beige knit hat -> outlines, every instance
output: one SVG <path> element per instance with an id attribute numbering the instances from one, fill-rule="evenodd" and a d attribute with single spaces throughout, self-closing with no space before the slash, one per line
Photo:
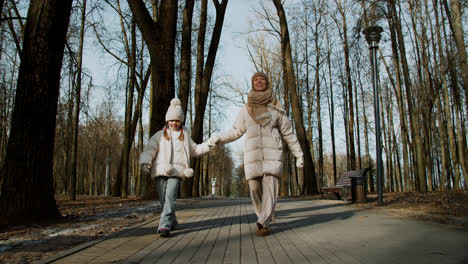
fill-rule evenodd
<path id="1" fill-rule="evenodd" d="M 172 120 L 178 120 L 181 122 L 185 121 L 184 120 L 184 114 L 182 109 L 180 100 L 176 98 L 175 98 L 171 100 L 170 105 L 166 114 L 165 119 L 166 122 Z"/>

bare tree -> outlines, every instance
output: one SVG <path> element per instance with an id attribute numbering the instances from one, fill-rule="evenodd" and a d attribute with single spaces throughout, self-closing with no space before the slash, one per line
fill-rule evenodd
<path id="1" fill-rule="evenodd" d="M 87 1 L 83 0 L 81 10 L 81 21 L 79 43 L 79 49 L 77 61 L 77 77 L 75 91 L 75 104 L 73 124 L 73 138 L 71 156 L 70 180 L 69 193 L 71 200 L 76 200 L 76 190 L 77 168 L 78 139 L 78 135 L 79 119 L 81 103 L 82 73 L 83 52 L 83 48 L 85 32 L 86 6 Z"/>
<path id="2" fill-rule="evenodd" d="M 466 50 L 463 27 L 462 22 L 462 6 L 460 0 L 454 0 L 450 1 L 450 9 L 448 5 L 447 0 L 442 0 L 447 16 L 449 20 L 450 27 L 454 36 L 455 42 L 457 48 L 458 54 L 457 58 L 458 58 L 460 64 L 462 80 L 463 80 L 463 86 L 465 93 L 466 97 L 468 94 L 468 67 Z M 468 99 L 465 99 L 465 111 L 468 112 Z"/>
<path id="3" fill-rule="evenodd" d="M 180 78 L 179 91 L 178 96 L 182 104 L 182 108 L 185 115 L 186 116 L 189 99 L 191 83 L 191 53 L 192 47 L 191 43 L 192 37 L 191 35 L 192 31 L 192 21 L 194 5 L 195 0 L 185 0 L 185 7 L 183 13 L 183 25 L 182 34 L 181 51 L 180 74 Z"/>
<path id="4" fill-rule="evenodd" d="M 70 16 L 72 1 L 45 1 L 32 0 L 28 12 L 28 21 L 25 30 L 14 110 L 12 117 L 12 125 L 7 148 L 6 160 L 0 172 L 2 180 L 0 199 L 1 223 L 15 223 L 47 218 L 59 217 L 60 213 L 56 206 L 52 182 L 53 164 L 53 156 L 57 105 L 59 93 L 60 74 L 67 30 Z"/>
<path id="5" fill-rule="evenodd" d="M 151 80 L 152 86 L 150 104 L 150 127 L 149 138 L 161 128 L 162 128 L 165 122 L 165 117 L 160 113 L 165 113 L 170 103 L 175 94 L 174 82 L 175 48 L 176 24 L 177 20 L 178 1 L 160 1 L 152 0 L 154 20 L 151 16 L 143 0 L 127 0 L 135 20 L 141 32 L 149 51 L 151 62 L 152 71 Z"/>
<path id="6" fill-rule="evenodd" d="M 355 143 L 354 145 L 354 109 L 352 81 L 351 77 L 350 58 L 349 46 L 348 33 L 347 18 L 346 7 L 346 1 L 336 0 L 337 8 L 341 16 L 342 20 L 340 36 L 342 40 L 343 51 L 344 53 L 346 79 L 347 97 L 348 100 L 347 105 L 347 117 L 346 115 L 347 127 L 348 148 L 349 152 L 349 166 L 348 170 L 355 170 L 356 168 Z"/>
<path id="7" fill-rule="evenodd" d="M 200 33 L 198 42 L 201 47 L 198 47 L 197 58 L 197 70 L 195 92 L 195 117 L 192 129 L 192 139 L 197 143 L 201 143 L 203 139 L 203 123 L 207 101 L 208 95 L 210 88 L 212 75 L 224 21 L 224 17 L 228 1 L 229 0 L 222 0 L 221 3 L 217 0 L 212 0 L 216 10 L 216 17 L 209 48 L 205 64 L 204 61 L 204 34 Z M 185 186 L 190 186 L 192 184 L 192 190 L 191 192 L 192 196 L 199 196 L 199 172 L 200 170 L 199 165 L 195 166 L 195 171 L 192 183 L 190 181 L 186 181 Z M 206 0 L 202 0 L 202 13 L 205 12 L 203 6 L 207 7 L 206 3 L 203 4 Z M 187 187 L 182 189 L 184 193 L 181 195 L 186 195 Z M 203 28 L 201 24 L 199 28 Z"/>
<path id="8" fill-rule="evenodd" d="M 401 24 L 400 19 L 396 9 L 396 0 L 389 0 L 388 3 L 390 14 L 394 20 L 397 39 L 398 46 L 400 53 L 400 62 L 402 66 L 403 78 L 406 90 L 406 97 L 408 109 L 411 130 L 412 142 L 412 146 L 414 147 L 415 165 L 416 168 L 415 173 L 419 183 L 417 186 L 417 191 L 426 191 L 427 187 L 426 183 L 423 147 L 417 116 L 417 110 L 415 106 L 412 90 L 412 86 L 408 64 L 406 56 L 406 49 Z"/>
<path id="9" fill-rule="evenodd" d="M 288 88 L 292 107 L 294 122 L 295 120 L 296 130 L 301 147 L 304 154 L 304 173 L 302 177 L 304 178 L 304 183 L 301 187 L 301 194 L 309 194 L 318 192 L 315 171 L 311 155 L 306 133 L 303 122 L 302 113 L 302 109 L 300 109 L 300 105 L 295 86 L 296 81 L 291 53 L 291 48 L 286 15 L 282 4 L 280 0 L 273 0 L 280 21 L 281 37 L 282 57 L 285 63 L 285 70 L 287 77 L 285 84 Z M 303 177 L 307 175 L 308 177 Z"/>

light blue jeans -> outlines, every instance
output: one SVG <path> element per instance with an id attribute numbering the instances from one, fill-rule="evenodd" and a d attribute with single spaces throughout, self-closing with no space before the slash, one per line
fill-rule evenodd
<path id="1" fill-rule="evenodd" d="M 164 228 L 171 230 L 171 227 L 176 225 L 177 222 L 175 213 L 176 205 L 176 200 L 179 188 L 181 181 L 181 179 L 177 177 L 172 177 L 160 176 L 156 178 L 158 191 L 159 195 L 159 199 L 162 209 L 158 231 L 159 229 Z"/>

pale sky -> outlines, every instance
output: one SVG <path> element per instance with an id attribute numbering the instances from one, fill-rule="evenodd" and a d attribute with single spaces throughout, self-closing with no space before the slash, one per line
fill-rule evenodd
<path id="1" fill-rule="evenodd" d="M 258 7 L 262 0 L 230 0 L 227 7 L 220 44 L 216 59 L 216 69 L 213 78 L 218 74 L 224 74 L 219 78 L 225 78 L 225 80 L 211 80 L 219 83 L 227 81 L 231 82 L 234 86 L 239 87 L 247 91 L 251 87 L 246 87 L 250 82 L 250 77 L 255 71 L 248 54 L 245 42 L 245 37 L 239 35 L 248 31 L 250 21 L 254 16 L 253 8 Z M 115 63 L 115 59 L 107 54 L 102 54 L 101 47 L 93 48 L 96 44 L 92 42 L 94 37 L 94 33 L 90 28 L 87 32 L 87 40 L 89 47 L 85 51 L 84 63 L 89 70 L 93 77 L 93 82 L 96 86 L 107 87 L 113 82 L 112 73 L 108 73 L 109 69 L 116 69 L 110 65 Z M 229 129 L 234 121 L 241 106 L 228 102 L 223 108 L 226 117 L 221 124 L 221 132 Z M 235 152 L 241 152 L 243 145 L 243 138 L 227 145 Z M 99 92 L 96 90 L 94 96 L 96 104 L 101 102 Z M 344 143 L 342 138 L 337 134 L 337 147 Z M 119 114 L 123 116 L 124 110 L 124 104 L 120 102 Z M 329 128 L 324 126 L 324 133 L 328 133 Z M 324 136 L 324 141 L 330 140 L 328 136 Z M 210 6 L 212 12 L 214 12 L 214 7 Z M 331 145 L 326 142 L 323 143 L 326 146 Z M 112 23 L 118 25 L 118 20 Z M 147 116 L 144 122 L 148 122 Z M 210 0 L 208 5 L 212 5 Z M 208 41 L 205 45 L 209 45 Z"/>
<path id="2" fill-rule="evenodd" d="M 245 0 L 230 0 L 227 6 L 220 43 L 216 59 L 216 63 L 217 71 L 223 73 L 226 80 L 232 81 L 239 85 L 244 85 L 253 73 L 253 67 L 249 59 L 247 51 L 245 47 L 245 40 L 238 34 L 248 31 L 248 26 L 249 16 L 253 15 L 252 6 L 258 5 L 259 1 Z M 109 87 L 113 80 L 112 75 L 112 69 L 111 64 L 115 64 L 115 59 L 107 54 L 103 54 L 100 47 L 94 48 L 97 44 L 93 42 L 95 37 L 91 28 L 86 33 L 86 40 L 88 47 L 85 51 L 84 65 L 92 76 L 94 85 L 100 87 Z M 229 129 L 234 121 L 240 106 L 228 102 L 223 110 L 226 111 L 226 119 L 222 122 L 221 127 L 222 131 Z M 229 145 L 233 151 L 240 151 L 243 144 L 243 138 Z M 94 91 L 94 98 L 93 102 L 97 104 L 102 102 L 102 91 Z M 123 106 L 119 108 L 120 115 L 123 115 L 124 109 L 124 104 L 118 104 Z M 208 1 L 212 12 L 214 12 L 211 1 Z M 109 24 L 118 25 L 118 20 Z M 208 41 L 205 45 L 209 45 Z M 147 123 L 146 119 L 143 123 Z"/>

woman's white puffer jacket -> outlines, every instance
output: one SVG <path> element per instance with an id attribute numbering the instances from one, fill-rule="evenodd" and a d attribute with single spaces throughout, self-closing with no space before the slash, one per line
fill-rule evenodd
<path id="1" fill-rule="evenodd" d="M 247 110 L 246 106 L 242 107 L 231 129 L 220 135 L 220 143 L 226 143 L 231 142 L 236 140 L 246 133 L 244 148 L 244 166 L 246 179 L 249 180 L 266 174 L 281 177 L 283 168 L 283 146 L 281 137 L 285 140 L 295 157 L 298 158 L 304 156 L 296 136 L 293 131 L 291 123 L 285 111 L 268 104 L 268 114 L 272 117 L 261 126 L 251 118 Z"/>

